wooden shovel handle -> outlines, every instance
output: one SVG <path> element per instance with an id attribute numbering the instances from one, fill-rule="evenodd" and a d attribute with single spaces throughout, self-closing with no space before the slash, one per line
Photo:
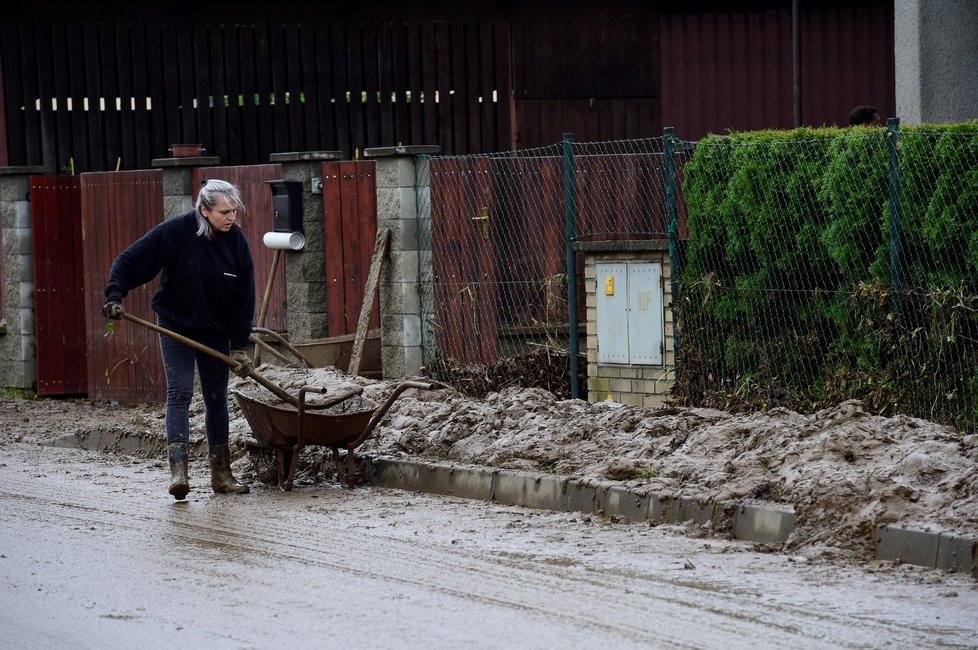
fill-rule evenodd
<path id="1" fill-rule="evenodd" d="M 221 352 L 187 337 L 125 312 L 123 318 L 137 324 L 165 335 L 223 362 L 233 370 L 239 365 L 229 356 Z M 297 399 L 282 388 L 256 371 L 252 368 L 247 375 L 281 399 L 295 406 L 299 405 Z"/>

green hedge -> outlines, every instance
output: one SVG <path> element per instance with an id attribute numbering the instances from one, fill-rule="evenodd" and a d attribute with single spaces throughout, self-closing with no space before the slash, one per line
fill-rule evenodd
<path id="1" fill-rule="evenodd" d="M 978 288 L 978 124 L 905 127 L 899 134 L 897 177 L 900 183 L 899 292 L 894 314 L 891 281 L 890 134 L 884 129 L 805 129 L 712 135 L 701 141 L 684 169 L 682 191 L 688 210 L 688 235 L 677 318 L 680 345 L 677 396 L 689 403 L 748 409 L 780 404 L 807 411 L 849 398 L 861 399 L 878 412 L 901 412 L 966 426 L 978 425 L 978 319 L 974 310 Z"/>

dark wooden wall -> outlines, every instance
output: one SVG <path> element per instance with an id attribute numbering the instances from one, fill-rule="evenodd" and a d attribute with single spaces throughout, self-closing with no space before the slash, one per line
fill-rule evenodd
<path id="1" fill-rule="evenodd" d="M 304 150 L 340 150 L 352 159 L 366 147 L 435 143 L 449 154 L 485 153 L 554 144 L 568 131 L 580 142 L 661 136 L 663 126 L 673 126 L 680 137 L 694 140 L 711 131 L 793 127 L 791 0 L 678 1 L 613 0 L 601 3 L 569 0 L 396 3 L 386 0 L 298 3 L 137 1 L 121 6 L 101 0 L 82 4 L 42 0 L 5 8 L 0 33 L 0 120 L 0 165 L 44 164 L 60 171 L 90 171 L 146 168 L 174 143 L 200 143 L 227 165 L 264 164 L 271 153 Z M 892 0 L 802 0 L 802 124 L 845 124 L 852 105 L 875 103 L 887 117 L 895 112 Z"/>

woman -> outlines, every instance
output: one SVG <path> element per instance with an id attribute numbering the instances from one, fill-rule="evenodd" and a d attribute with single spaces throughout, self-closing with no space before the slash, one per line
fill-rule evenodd
<path id="1" fill-rule="evenodd" d="M 120 301 L 133 289 L 160 275 L 160 285 L 152 301 L 159 325 L 229 355 L 238 364 L 234 369 L 239 376 L 246 376 L 252 367 L 246 350 L 255 308 L 253 265 L 249 247 L 237 219 L 244 206 L 237 188 L 229 182 L 208 179 L 199 192 L 194 211 L 163 221 L 122 252 L 111 265 L 102 312 L 105 317 L 120 320 L 125 313 Z M 190 490 L 187 472 L 189 433 L 189 409 L 194 387 L 194 368 L 196 362 L 205 408 L 205 422 L 213 492 L 243 494 L 250 489 L 236 481 L 230 471 L 228 396 L 229 366 L 166 335 L 161 335 L 161 348 L 167 383 L 165 421 L 171 476 L 169 494 L 181 501 Z"/>

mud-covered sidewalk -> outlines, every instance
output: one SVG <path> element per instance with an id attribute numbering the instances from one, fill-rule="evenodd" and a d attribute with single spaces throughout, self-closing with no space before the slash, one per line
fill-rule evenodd
<path id="1" fill-rule="evenodd" d="M 784 549 L 870 559 L 878 525 L 891 524 L 967 537 L 978 534 L 978 436 L 962 434 L 947 427 L 905 416 L 885 418 L 867 414 L 858 402 L 847 402 L 808 416 L 777 408 L 765 413 L 735 415 L 711 409 L 640 409 L 612 403 L 589 404 L 579 400 L 558 400 L 547 391 L 511 389 L 477 400 L 448 389 L 433 391 L 408 390 L 394 404 L 374 434 L 357 452 L 381 459 L 407 459 L 498 469 L 519 470 L 572 479 L 584 484 L 618 485 L 634 493 L 736 507 L 749 502 L 794 509 L 794 526 Z M 6 424 L 2 439 L 40 440 L 67 434 L 83 437 L 98 432 L 114 432 L 128 447 L 128 452 L 163 459 L 165 449 L 161 406 L 126 406 L 75 400 L 24 400 L 0 399 L 0 416 Z M 305 384 L 324 386 L 330 395 L 360 385 L 364 399 L 380 404 L 397 384 L 344 375 L 332 369 L 288 369 L 265 364 L 262 373 L 294 394 Z M 232 398 L 231 431 L 237 473 L 249 481 L 259 479 L 246 449 L 253 438 L 247 422 Z M 310 446 L 302 454 L 298 484 L 333 479 L 333 466 L 326 448 Z M 279 400 L 252 381 L 234 380 L 231 388 L 271 404 Z M 203 441 L 202 403 L 192 405 L 192 440 Z M 698 534 L 724 535 L 730 532 L 706 526 Z"/>

